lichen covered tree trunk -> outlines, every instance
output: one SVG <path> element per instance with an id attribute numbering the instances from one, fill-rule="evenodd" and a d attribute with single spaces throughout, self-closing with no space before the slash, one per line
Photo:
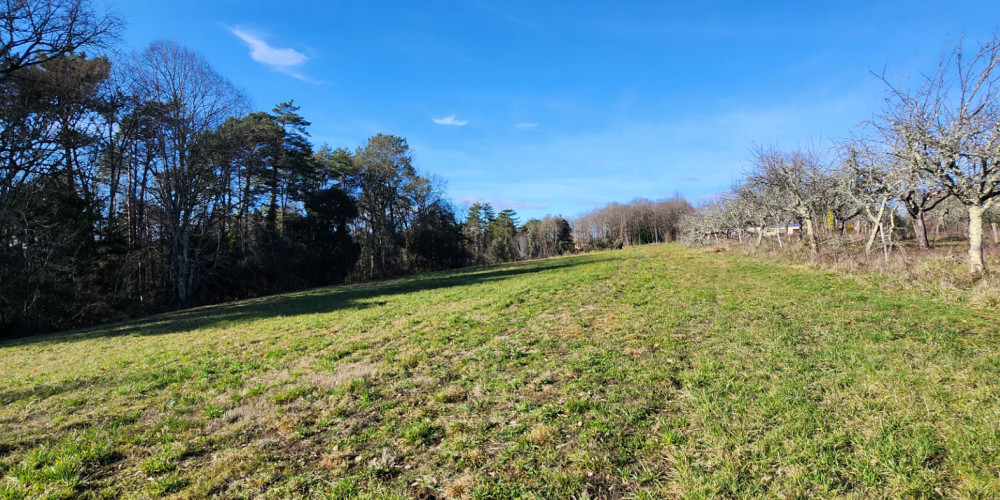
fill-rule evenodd
<path id="1" fill-rule="evenodd" d="M 975 205 L 968 205 L 969 217 L 969 242 L 970 272 L 975 275 L 984 271 L 984 262 L 982 248 L 983 226 L 983 207 Z"/>
<path id="2" fill-rule="evenodd" d="M 812 217 L 806 217 L 805 220 L 806 230 L 811 252 L 814 254 L 819 254 L 818 243 L 817 238 L 815 232 Z"/>

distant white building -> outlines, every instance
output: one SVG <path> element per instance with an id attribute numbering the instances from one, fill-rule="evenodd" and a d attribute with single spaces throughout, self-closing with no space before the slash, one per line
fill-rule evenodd
<path id="1" fill-rule="evenodd" d="M 790 224 L 786 226 L 773 226 L 764 228 L 764 235 L 766 236 L 787 235 L 791 236 L 796 235 L 801 231 L 801 226 L 798 224 Z"/>

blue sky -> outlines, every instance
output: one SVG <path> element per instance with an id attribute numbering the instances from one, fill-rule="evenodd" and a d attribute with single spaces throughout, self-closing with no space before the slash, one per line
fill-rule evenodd
<path id="1" fill-rule="evenodd" d="M 445 0 L 403 1 L 118 0 L 111 6 L 127 18 L 126 48 L 139 49 L 158 38 L 174 39 L 202 54 L 216 69 L 245 91 L 260 110 L 293 98 L 310 122 L 314 143 L 353 149 L 378 132 L 407 137 L 419 170 L 445 178 L 449 194 L 460 206 L 479 199 L 517 210 L 522 221 L 552 213 L 570 217 L 612 201 L 627 201 L 638 196 L 656 199 L 679 193 L 693 201 L 726 189 L 745 167 L 751 141 L 787 146 L 827 143 L 850 133 L 853 126 L 880 109 L 884 85 L 871 73 L 885 70 L 891 79 L 904 82 L 920 71 L 933 70 L 946 40 L 987 38 L 1000 24 L 1000 2 L 569 2 Z"/>

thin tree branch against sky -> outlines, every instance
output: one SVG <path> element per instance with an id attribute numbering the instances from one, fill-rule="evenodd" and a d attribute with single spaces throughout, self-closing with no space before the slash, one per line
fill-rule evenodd
<path id="1" fill-rule="evenodd" d="M 265 109 L 292 98 L 312 123 L 314 141 L 352 149 L 377 132 L 407 137 L 417 167 L 448 179 L 450 196 L 456 200 L 491 200 L 518 207 L 525 218 L 555 213 L 572 216 L 597 204 L 637 197 L 664 198 L 678 192 L 694 200 L 726 189 L 750 161 L 749 144 L 754 141 L 792 147 L 820 138 L 830 141 L 847 136 L 854 125 L 880 109 L 884 86 L 872 73 L 887 68 L 888 77 L 905 81 L 937 60 L 944 40 L 985 38 L 993 32 L 1000 13 L 997 2 L 929 2 L 901 7 L 898 2 L 775 2 L 767 4 L 630 2 L 560 3 L 453 0 L 441 2 L 300 2 L 159 0 L 113 4 L 127 19 L 126 43 L 136 49 L 158 38 L 171 38 L 196 50 Z"/>

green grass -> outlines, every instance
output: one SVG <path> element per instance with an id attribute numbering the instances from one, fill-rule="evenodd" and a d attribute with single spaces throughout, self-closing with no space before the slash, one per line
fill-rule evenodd
<path id="1" fill-rule="evenodd" d="M 1000 338 L 997 315 L 963 305 L 831 273 L 739 255 L 661 245 L 414 277 L 382 283 L 322 289 L 203 308 L 91 329 L 0 344 L 0 498 L 240 497 L 495 498 L 832 497 L 865 498 L 1000 497 Z"/>

